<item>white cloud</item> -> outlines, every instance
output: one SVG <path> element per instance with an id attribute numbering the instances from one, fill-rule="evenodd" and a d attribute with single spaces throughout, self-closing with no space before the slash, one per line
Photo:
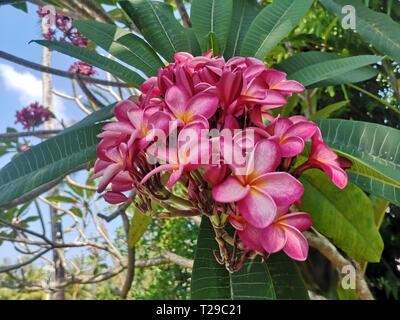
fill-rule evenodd
<path id="1" fill-rule="evenodd" d="M 11 66 L 6 64 L 0 64 L 0 77 L 4 86 L 7 90 L 12 91 L 16 94 L 16 97 L 20 105 L 15 108 L 20 109 L 36 101 L 42 104 L 42 80 L 38 78 L 28 71 L 20 72 L 15 69 Z M 63 119 L 67 123 L 71 120 L 66 112 L 66 108 L 61 98 L 53 95 L 54 108 L 54 112 L 59 119 Z"/>

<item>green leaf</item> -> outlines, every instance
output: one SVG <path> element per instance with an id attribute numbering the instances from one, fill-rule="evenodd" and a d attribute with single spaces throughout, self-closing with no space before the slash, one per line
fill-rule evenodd
<path id="1" fill-rule="evenodd" d="M 310 116 L 309 115 L 309 119 L 323 119 L 328 118 L 331 114 L 332 113 L 340 109 L 349 104 L 349 101 L 342 101 L 330 105 L 323 108 L 318 111 Z"/>
<path id="2" fill-rule="evenodd" d="M 190 53 L 194 56 L 200 56 L 201 54 L 201 49 L 199 43 L 195 34 L 192 28 L 184 28 L 185 31 L 189 41 L 191 50 L 190 49 Z"/>
<path id="3" fill-rule="evenodd" d="M 145 81 L 140 75 L 124 66 L 110 59 L 104 57 L 96 53 L 85 48 L 78 47 L 71 44 L 66 43 L 57 41 L 39 40 L 34 40 L 32 41 L 62 53 L 73 57 L 104 70 L 116 76 L 122 80 L 128 83 L 137 88 Z"/>
<path id="4" fill-rule="evenodd" d="M 50 196 L 46 198 L 48 200 L 52 202 L 67 203 L 74 203 L 80 200 L 76 199 L 77 198 L 72 198 L 60 195 L 53 195 L 55 196 Z"/>
<path id="5" fill-rule="evenodd" d="M 16 3 L 11 5 L 17 9 L 24 11 L 26 13 L 28 13 L 27 3 L 25 2 L 19 2 L 21 3 Z"/>
<path id="6" fill-rule="evenodd" d="M 257 0 L 234 0 L 233 3 L 232 19 L 232 23 L 226 46 L 224 53 L 224 58 L 227 60 L 232 57 L 240 55 L 240 49 L 244 38 L 250 26 L 254 19 L 261 10 L 263 8 L 258 4 Z"/>
<path id="7" fill-rule="evenodd" d="M 261 60 L 293 29 L 306 14 L 313 2 L 313 0 L 282 0 L 278 1 L 275 1 L 263 9 L 257 16 L 251 24 L 242 44 L 240 52 L 240 56 L 252 56 Z"/>
<path id="8" fill-rule="evenodd" d="M 213 54 L 214 56 L 218 56 L 220 52 L 218 42 L 215 33 L 211 32 L 210 32 L 208 36 L 207 51 L 212 50 L 213 50 Z"/>
<path id="9" fill-rule="evenodd" d="M 374 214 L 371 202 L 364 192 L 352 183 L 350 183 L 342 190 L 337 188 L 330 180 L 325 173 L 316 169 L 312 169 L 304 173 L 300 179 L 304 186 L 305 191 L 302 197 L 302 205 L 301 210 L 310 214 L 312 218 L 314 227 L 323 234 L 333 240 L 334 244 L 353 257 L 362 261 L 379 262 L 383 248 L 383 242 L 374 220 Z"/>
<path id="10" fill-rule="evenodd" d="M 132 0 L 128 1 L 120 1 L 119 3 L 123 9 L 135 23 L 148 43 L 162 56 L 168 61 L 170 62 L 174 61 L 174 53 L 182 51 L 190 52 L 190 45 L 187 35 L 183 26 L 175 19 L 172 6 L 166 3 L 146 0 Z"/>
<path id="11" fill-rule="evenodd" d="M 80 208 L 76 207 L 71 207 L 73 208 L 70 208 L 71 213 L 72 212 L 77 216 L 81 218 L 82 218 L 83 214 Z"/>
<path id="12" fill-rule="evenodd" d="M 135 209 L 134 214 L 130 222 L 129 235 L 128 243 L 130 248 L 134 247 L 137 242 L 138 242 L 145 232 L 152 221 L 152 216 L 147 216 L 141 213 L 139 210 Z"/>
<path id="13" fill-rule="evenodd" d="M 77 195 L 80 197 L 84 197 L 84 189 L 71 184 L 67 182 L 68 183 L 66 183 L 71 190 Z"/>
<path id="14" fill-rule="evenodd" d="M 190 14 L 194 32 L 195 32 L 201 48 L 203 52 L 206 51 L 208 37 L 209 33 L 214 33 L 219 44 L 220 52 L 224 52 L 231 25 L 233 5 L 233 0 L 193 0 L 191 6 L 191 14 Z"/>
<path id="15" fill-rule="evenodd" d="M 309 65 L 295 72 L 288 75 L 288 79 L 297 81 L 301 83 L 306 87 L 323 81 L 359 68 L 363 67 L 367 65 L 376 63 L 380 61 L 383 57 L 376 56 L 372 55 L 362 55 L 346 58 L 334 59 Z"/>
<path id="16" fill-rule="evenodd" d="M 274 67 L 281 71 L 283 71 L 290 75 L 295 73 L 300 70 L 316 64 L 333 60 L 342 59 L 343 57 L 337 54 L 317 51 L 309 51 L 311 52 L 299 53 L 287 59 Z M 369 66 L 363 66 L 363 67 L 351 70 L 346 72 L 346 70 L 340 74 L 315 83 L 306 87 L 312 88 L 321 87 L 332 86 L 347 83 L 355 83 L 364 81 L 377 76 L 378 72 L 377 70 Z"/>
<path id="17" fill-rule="evenodd" d="M 200 229 L 195 256 L 192 278 L 191 293 L 193 299 L 249 299 L 253 300 L 258 299 L 268 300 L 275 299 L 308 299 L 308 295 L 307 290 L 295 263 L 283 253 L 272 254 L 268 260 L 263 263 L 260 258 L 252 260 L 247 259 L 240 270 L 238 272 L 231 274 L 227 271 L 224 265 L 220 265 L 216 260 L 213 254 L 213 250 L 218 248 L 213 229 L 208 217 L 203 217 Z"/>
<path id="18" fill-rule="evenodd" d="M 320 120 L 314 120 L 320 128 L 325 143 L 336 152 L 352 161 L 353 166 L 347 170 L 350 180 L 364 190 L 393 203 L 400 203 L 400 154 L 399 150 L 400 146 L 400 131 L 389 127 L 377 124 L 349 120 L 335 119 L 324 119 Z"/>
<path id="19" fill-rule="evenodd" d="M 164 66 L 164 65 L 152 48 L 143 40 L 137 36 L 126 30 L 110 24 L 101 23 L 96 21 L 83 20 L 73 21 L 73 24 L 83 35 L 92 40 L 99 46 L 120 60 L 140 70 L 149 76 L 154 76 L 158 74 L 158 69 Z"/>
<path id="20" fill-rule="evenodd" d="M 203 217 L 202 220 L 198 237 L 191 282 L 191 299 L 196 300 L 201 300 L 205 299 L 210 300 L 220 300 L 232 299 L 231 290 L 230 276 L 224 265 L 220 265 L 216 260 L 213 254 L 213 250 L 219 250 L 215 240 L 215 236 L 212 225 L 207 217 Z"/>
<path id="21" fill-rule="evenodd" d="M 81 165 L 89 161 L 97 158 L 96 151 L 99 140 L 96 135 L 100 133 L 103 124 L 81 127 L 58 135 L 30 148 L 19 156 L 15 158 L 0 170 L 0 206 L 5 204 L 35 189 L 40 186 L 60 177 Z"/>
<path id="22" fill-rule="evenodd" d="M 382 224 L 382 222 L 386 213 L 386 211 L 390 203 L 387 201 L 381 198 L 378 198 L 372 195 L 371 194 L 370 198 L 372 202 L 374 210 L 375 223 L 379 229 Z"/>
<path id="23" fill-rule="evenodd" d="M 400 24 L 392 20 L 389 15 L 369 9 L 359 0 L 320 0 L 321 3 L 329 10 L 342 19 L 346 14 L 342 14 L 342 8 L 346 5 L 350 5 L 355 8 L 356 22 L 356 31 L 363 39 L 382 53 L 391 57 L 398 62 L 400 62 Z"/>

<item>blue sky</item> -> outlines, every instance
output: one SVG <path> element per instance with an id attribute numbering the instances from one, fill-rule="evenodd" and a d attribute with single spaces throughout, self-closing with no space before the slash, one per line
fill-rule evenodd
<path id="1" fill-rule="evenodd" d="M 0 122 L 0 133 L 5 132 L 7 127 L 11 126 L 19 131 L 23 131 L 22 124 L 14 124 L 16 111 L 36 101 L 41 102 L 42 91 L 41 84 L 41 73 L 7 61 L 0 58 L 0 109 L 1 113 Z M 34 43 L 29 44 L 29 41 L 41 38 L 41 22 L 36 12 L 38 7 L 28 3 L 28 14 L 9 5 L 0 6 L 0 45 L 0 50 L 37 63 L 41 63 L 42 46 Z M 83 118 L 85 114 L 72 102 L 54 96 L 54 105 L 56 115 L 67 123 Z M 52 52 L 52 67 L 68 71 L 69 66 L 77 60 L 56 52 Z M 72 95 L 71 81 L 67 79 L 53 76 L 53 86 L 57 91 Z M 0 264 L 4 257 L 14 262 L 17 256 L 11 245 L 3 244 L 0 248 Z M 0 169 L 11 160 L 11 155 L 0 156 Z M 87 177 L 86 173 L 75 175 L 74 179 L 82 182 Z M 114 229 L 121 221 L 116 221 L 110 225 L 110 230 Z M 36 215 L 33 207 L 28 215 Z M 64 228 L 71 224 L 69 220 L 64 223 Z M 38 143 L 38 139 L 31 139 L 32 144 Z M 72 238 L 74 235 L 72 231 L 66 238 Z M 42 206 L 46 216 L 48 211 L 46 207 Z M 89 233 L 95 230 L 89 228 Z M 38 222 L 34 227 L 39 227 Z M 47 230 L 51 229 L 47 225 Z"/>

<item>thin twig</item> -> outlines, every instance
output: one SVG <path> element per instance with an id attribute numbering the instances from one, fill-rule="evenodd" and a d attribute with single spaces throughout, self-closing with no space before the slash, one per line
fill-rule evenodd
<path id="1" fill-rule="evenodd" d="M 38 131 L 16 132 L 13 132 L 0 134 L 0 141 L 5 140 L 16 139 L 14 138 L 33 136 L 41 138 L 46 138 L 50 135 L 57 134 L 61 132 L 61 130 L 40 130 Z"/>

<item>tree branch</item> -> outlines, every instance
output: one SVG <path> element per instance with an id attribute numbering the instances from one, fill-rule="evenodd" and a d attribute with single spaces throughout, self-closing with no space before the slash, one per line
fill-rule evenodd
<path id="1" fill-rule="evenodd" d="M 12 132 L 8 133 L 0 134 L 0 141 L 13 139 L 21 137 L 34 136 L 40 138 L 46 138 L 50 135 L 54 134 L 58 134 L 62 130 L 40 130 L 38 131 L 18 132 Z"/>
<path id="2" fill-rule="evenodd" d="M 175 3 L 181 17 L 184 25 L 185 27 L 190 28 L 192 27 L 191 21 L 189 17 L 183 2 L 183 0 L 175 0 Z"/>
<path id="3" fill-rule="evenodd" d="M 320 234 L 316 234 L 309 232 L 304 232 L 304 234 L 307 239 L 310 246 L 315 248 L 323 254 L 331 263 L 335 267 L 341 269 L 345 266 L 349 265 L 353 265 L 350 261 L 343 257 L 332 243 L 326 238 Z M 359 266 L 356 263 L 356 291 L 358 295 L 359 299 L 364 300 L 375 300 L 374 299 L 363 276 Z"/>

